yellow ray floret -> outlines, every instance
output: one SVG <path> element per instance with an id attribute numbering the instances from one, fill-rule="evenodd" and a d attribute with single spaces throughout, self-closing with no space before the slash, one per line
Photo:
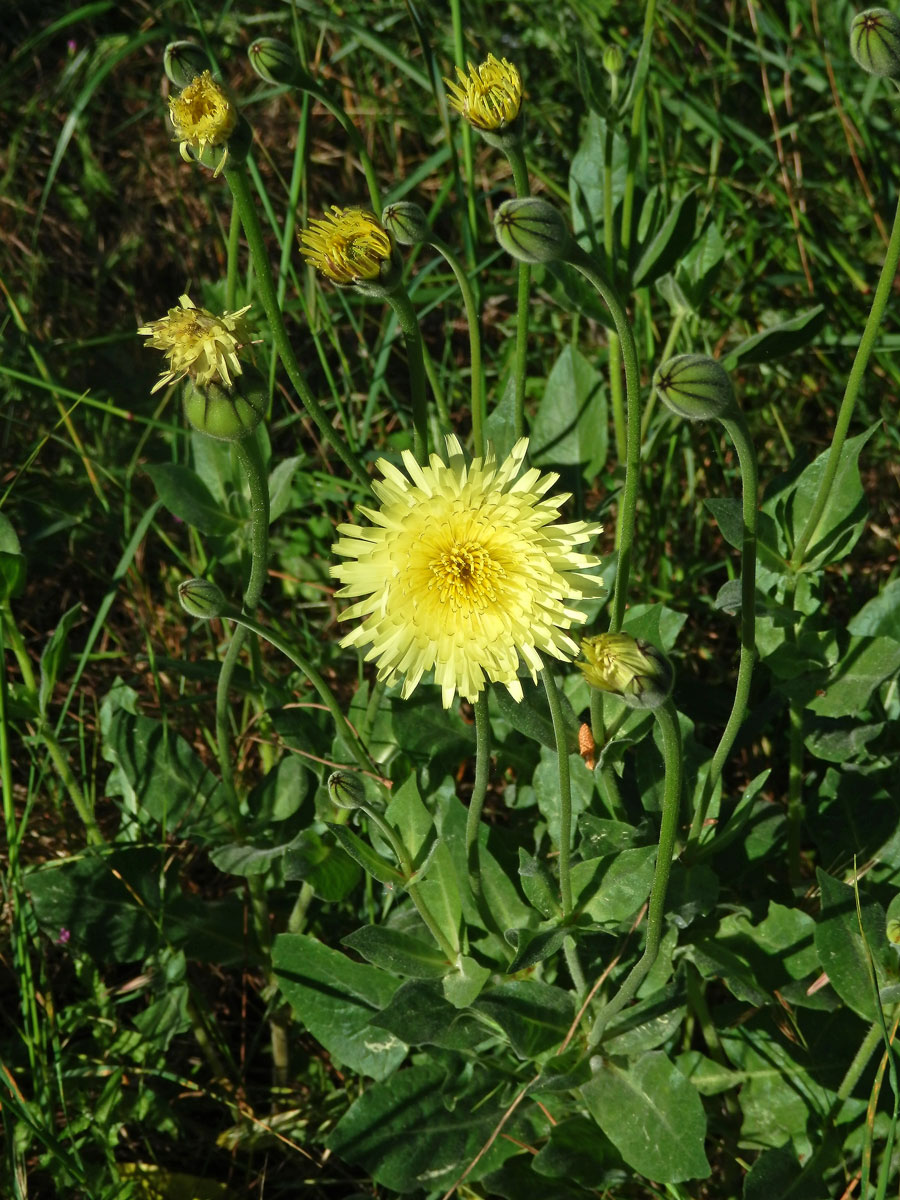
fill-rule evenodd
<path id="1" fill-rule="evenodd" d="M 186 161 L 190 161 L 189 148 L 198 159 L 207 147 L 223 146 L 222 157 L 215 169 L 214 176 L 218 176 L 226 163 L 228 155 L 228 140 L 234 131 L 238 117 L 237 109 L 224 89 L 212 79 L 211 72 L 207 70 L 195 77 L 180 95 L 169 99 L 170 117 L 175 133 L 175 140 L 180 142 L 180 154 Z"/>
<path id="2" fill-rule="evenodd" d="M 301 251 L 307 261 L 323 274 L 339 284 L 348 285 L 364 280 L 373 280 L 380 276 L 383 265 L 391 260 L 392 248 L 390 237 L 373 213 L 360 208 L 341 208 L 334 205 L 321 219 L 311 219 L 309 229 L 300 232 Z"/>
<path id="3" fill-rule="evenodd" d="M 522 82 L 517 68 L 505 59 L 498 59 L 490 53 L 487 59 L 477 67 L 468 62 L 468 74 L 457 66 L 458 85 L 445 77 L 444 81 L 450 92 L 449 102 L 474 128 L 488 132 L 502 130 L 516 120 L 519 114 L 522 98 Z"/>
<path id="4" fill-rule="evenodd" d="M 332 549 L 345 560 L 331 570 L 343 586 L 336 596 L 354 601 L 340 617 L 361 622 L 342 640 L 345 646 L 370 647 L 365 658 L 377 661 L 379 679 L 392 684 L 404 678 L 402 696 L 408 698 L 427 671 L 433 670 L 447 708 L 457 693 L 473 702 L 489 681 L 504 684 L 517 701 L 523 697 L 517 671 L 522 662 L 534 680 L 544 665 L 543 655 L 571 661 L 579 648 L 566 631 L 585 619 L 570 601 L 599 594 L 598 580 L 585 572 L 598 565 L 598 558 L 575 549 L 598 535 L 601 525 L 582 521 L 559 523 L 559 510 L 568 495 L 544 496 L 559 476 L 522 469 L 528 442 L 521 438 L 501 465 L 491 451 L 468 466 L 457 438 L 446 438 L 446 461 L 436 454 L 422 467 L 408 450 L 402 456 L 407 475 L 382 458 L 377 465 L 384 478 L 372 484 L 381 507 L 360 510 L 372 525 L 339 525 L 340 538 Z"/>
<path id="5" fill-rule="evenodd" d="M 232 388 L 234 378 L 243 372 L 238 354 L 251 340 L 247 325 L 243 318 L 251 306 L 218 317 L 204 308 L 197 308 L 186 293 L 179 298 L 180 306 L 171 308 L 166 316 L 139 328 L 138 333 L 148 338 L 147 346 L 164 351 L 170 363 L 151 391 L 156 391 L 168 383 L 188 375 L 201 387 L 217 379 L 225 387 Z"/>

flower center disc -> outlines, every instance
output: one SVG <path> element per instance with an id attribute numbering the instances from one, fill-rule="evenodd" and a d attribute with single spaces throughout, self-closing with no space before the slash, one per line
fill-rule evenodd
<path id="1" fill-rule="evenodd" d="M 501 565 L 493 559 L 487 550 L 477 542 L 455 542 L 429 565 L 433 578 L 428 587 L 437 587 L 441 603 L 449 603 L 453 611 L 462 611 L 467 617 L 472 609 L 481 612 L 497 600 L 496 584 L 506 573 Z"/>

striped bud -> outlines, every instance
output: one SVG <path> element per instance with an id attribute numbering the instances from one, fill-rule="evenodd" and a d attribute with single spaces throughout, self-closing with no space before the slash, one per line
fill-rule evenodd
<path id="1" fill-rule="evenodd" d="M 198 431 L 219 440 L 238 441 L 250 435 L 264 416 L 267 405 L 267 390 L 262 379 L 252 367 L 248 367 L 230 389 L 215 381 L 200 385 L 189 379 L 185 382 L 184 397 L 184 411 L 189 424 Z"/>
<path id="2" fill-rule="evenodd" d="M 873 8 L 858 14 L 853 18 L 850 28 L 850 50 L 855 61 L 868 73 L 880 76 L 887 76 L 896 80 L 900 79 L 900 18 L 885 8 Z"/>
<path id="3" fill-rule="evenodd" d="M 384 208 L 380 222 L 398 244 L 410 246 L 421 244 L 430 240 L 431 234 L 425 212 L 419 205 L 409 202 L 398 202 Z"/>
<path id="4" fill-rule="evenodd" d="M 178 595 L 181 606 L 192 617 L 202 620 L 210 620 L 221 616 L 227 607 L 225 596 L 219 587 L 210 581 L 192 577 L 178 585 Z"/>
<path id="5" fill-rule="evenodd" d="M 722 366 L 715 360 L 707 356 L 695 354 L 685 354 L 669 359 L 659 367 L 654 377 L 654 384 L 667 406 L 677 414 L 689 420 L 731 419 L 738 415 L 738 408 L 730 378 Z"/>
<path id="6" fill-rule="evenodd" d="M 553 262 L 565 258 L 571 246 L 571 239 L 564 219 L 554 206 L 543 200 L 531 196 L 508 200 L 499 206 L 494 218 L 495 236 L 505 250 L 518 260 L 533 264 Z"/>

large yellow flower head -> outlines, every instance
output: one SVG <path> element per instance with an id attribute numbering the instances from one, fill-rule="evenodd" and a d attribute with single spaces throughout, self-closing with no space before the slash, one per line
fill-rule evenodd
<path id="1" fill-rule="evenodd" d="M 347 560 L 331 569 L 343 585 L 337 597 L 355 601 L 340 618 L 362 621 L 341 642 L 346 646 L 370 646 L 366 659 L 378 661 L 378 678 L 391 684 L 404 677 L 402 696 L 409 697 L 426 671 L 433 670 L 447 708 L 457 693 L 473 702 L 489 681 L 503 683 L 517 701 L 524 695 L 517 675 L 521 659 L 535 681 L 545 655 L 571 661 L 579 648 L 566 631 L 584 620 L 583 614 L 567 604 L 573 599 L 599 594 L 598 581 L 584 573 L 600 560 L 575 548 L 592 540 L 603 527 L 587 522 L 558 523 L 559 510 L 568 495 L 544 496 L 559 476 L 522 469 L 528 442 L 521 438 L 501 465 L 492 451 L 468 465 L 457 437 L 446 438 L 447 462 L 435 453 L 423 468 L 408 450 L 402 456 L 408 476 L 382 458 L 377 465 L 385 479 L 372 483 L 381 508 L 361 510 L 373 525 L 341 525 L 334 551 Z"/>
<path id="2" fill-rule="evenodd" d="M 205 309 L 196 307 L 186 293 L 180 297 L 180 306 L 171 308 L 166 316 L 139 328 L 138 333 L 148 338 L 147 346 L 164 351 L 170 363 L 151 391 L 156 391 L 169 382 L 188 376 L 201 387 L 217 380 L 228 389 L 233 388 L 233 378 L 243 373 L 238 354 L 252 339 L 244 318 L 250 306 L 246 306 L 238 311 L 217 316 Z"/>
<path id="3" fill-rule="evenodd" d="M 390 237 L 372 212 L 359 208 L 342 208 L 334 205 L 322 218 L 310 220 L 310 228 L 299 233 L 301 252 L 309 263 L 326 276 L 342 286 L 379 279 L 385 265 L 391 263 L 393 249 Z"/>
<path id="4" fill-rule="evenodd" d="M 450 103 L 472 126 L 481 131 L 496 132 L 504 129 L 513 123 L 519 115 L 522 98 L 522 82 L 517 68 L 505 59 L 498 59 L 490 53 L 487 59 L 477 67 L 468 62 L 468 74 L 457 66 L 458 85 L 445 77 L 444 81 L 450 91 Z"/>
<path id="5" fill-rule="evenodd" d="M 175 140 L 180 142 L 180 152 L 185 161 L 190 161 L 189 148 L 198 159 L 208 147 L 223 147 L 222 157 L 214 171 L 214 177 L 218 177 L 228 158 L 228 140 L 234 132 L 238 119 L 237 109 L 222 86 L 215 82 L 209 70 L 205 70 L 201 75 L 196 76 L 180 95 L 169 99 L 170 117 L 175 133 Z"/>

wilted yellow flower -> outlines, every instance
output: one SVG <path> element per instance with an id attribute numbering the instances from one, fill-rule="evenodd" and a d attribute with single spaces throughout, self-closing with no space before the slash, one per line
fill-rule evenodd
<path id="1" fill-rule="evenodd" d="M 468 465 L 457 437 L 446 438 L 447 462 L 435 453 L 423 468 L 407 450 L 402 459 L 409 477 L 382 458 L 377 465 L 385 479 L 372 483 L 381 508 L 360 510 L 373 525 L 341 525 L 334 552 L 349 560 L 331 569 L 343 585 L 337 597 L 356 600 L 340 617 L 362 622 L 343 639 L 342 646 L 372 646 L 365 657 L 378 663 L 378 678 L 392 684 L 404 676 L 403 698 L 410 696 L 425 672 L 433 669 L 447 708 L 457 692 L 473 702 L 489 681 L 503 683 L 516 700 L 523 699 L 518 666 L 522 660 L 533 678 L 544 665 L 542 654 L 570 661 L 579 648 L 565 631 L 585 618 L 566 602 L 599 592 L 597 580 L 581 573 L 598 564 L 598 558 L 574 549 L 600 533 L 600 524 L 577 521 L 564 524 L 557 521 L 566 494 L 543 498 L 559 477 L 530 469 L 520 474 L 529 442 L 520 438 L 507 459 L 499 465 L 492 450 Z"/>
<path id="2" fill-rule="evenodd" d="M 668 659 L 653 646 L 626 633 L 608 633 L 582 640 L 581 651 L 586 661 L 576 663 L 591 687 L 617 694 L 633 708 L 653 708 L 664 702 L 672 690 L 674 675 Z"/>
<path id="3" fill-rule="evenodd" d="M 170 117 L 175 133 L 175 140 L 180 141 L 180 152 L 183 159 L 190 161 L 189 148 L 198 159 L 207 147 L 223 147 L 222 156 L 213 174 L 216 178 L 225 166 L 228 156 L 228 141 L 235 129 L 238 118 L 237 109 L 222 86 L 214 81 L 208 69 L 195 77 L 179 96 L 169 98 Z"/>
<path id="4" fill-rule="evenodd" d="M 243 316 L 251 306 L 218 317 L 204 308 L 197 308 L 186 294 L 179 297 L 180 307 L 171 308 L 166 316 L 139 328 L 138 334 L 149 338 L 147 345 L 163 351 L 169 360 L 169 365 L 151 391 L 157 391 L 166 384 L 188 375 L 201 387 L 218 379 L 227 389 L 233 386 L 232 378 L 243 373 L 238 352 L 252 340 Z"/>
<path id="5" fill-rule="evenodd" d="M 476 129 L 489 132 L 502 130 L 515 121 L 519 114 L 522 97 L 522 82 L 517 68 L 505 59 L 498 59 L 490 53 L 486 60 L 478 66 L 468 63 L 468 74 L 457 66 L 458 85 L 445 77 L 444 81 L 449 89 L 451 105 Z"/>
<path id="6" fill-rule="evenodd" d="M 361 208 L 342 208 L 334 205 L 322 218 L 311 220 L 309 229 L 299 232 L 300 248 L 307 261 L 323 274 L 339 284 L 348 285 L 379 278 L 384 264 L 389 263 L 392 257 L 391 239 L 374 214 Z"/>

